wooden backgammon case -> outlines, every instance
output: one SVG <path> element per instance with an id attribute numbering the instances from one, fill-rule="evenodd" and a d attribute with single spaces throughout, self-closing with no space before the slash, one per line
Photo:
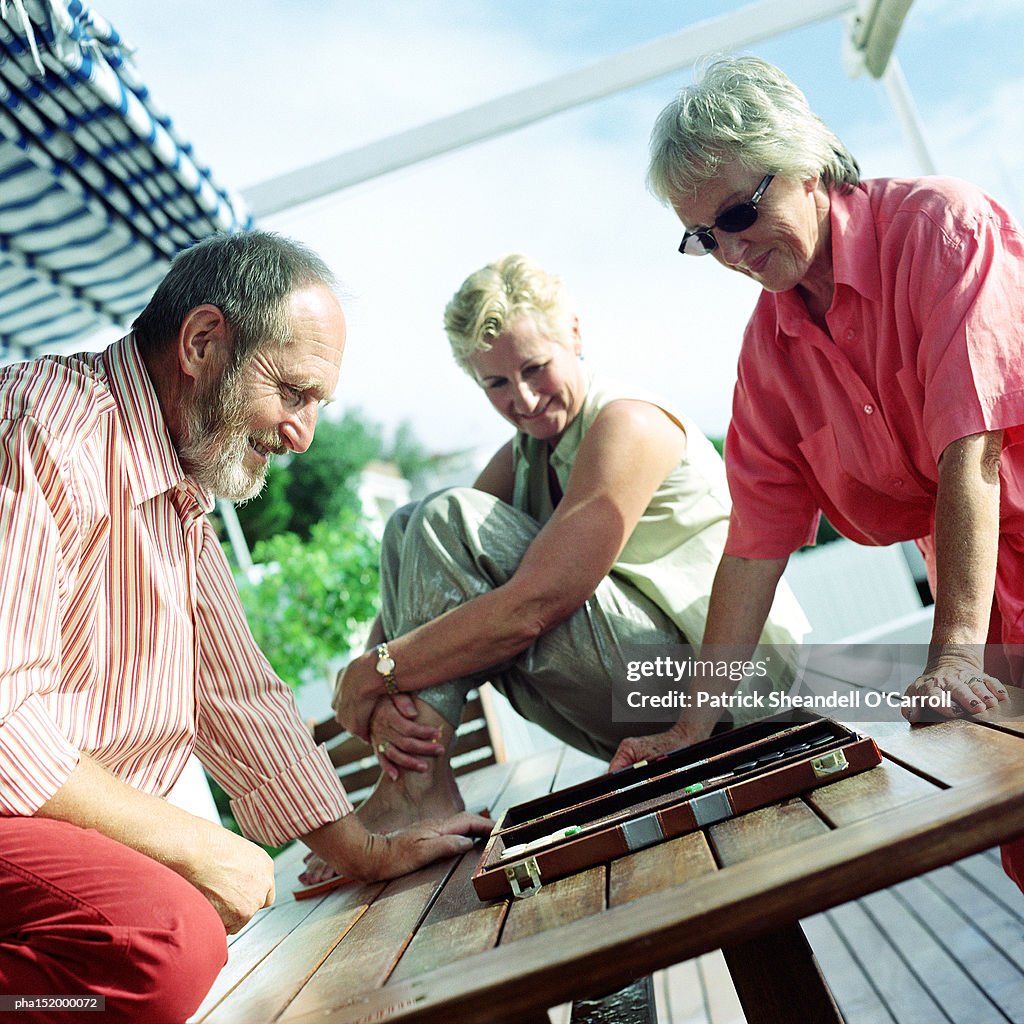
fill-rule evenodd
<path id="1" fill-rule="evenodd" d="M 790 712 L 714 736 L 705 741 L 507 809 L 500 818 L 487 843 L 472 881 L 480 899 L 531 895 L 545 883 L 654 844 L 779 801 L 879 764 L 881 758 L 875 742 L 828 718 L 797 712 Z"/>

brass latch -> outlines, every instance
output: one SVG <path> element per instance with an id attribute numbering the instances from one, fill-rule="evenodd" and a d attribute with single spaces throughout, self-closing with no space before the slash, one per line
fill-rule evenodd
<path id="1" fill-rule="evenodd" d="M 842 748 L 816 757 L 810 761 L 816 777 L 820 778 L 829 775 L 841 772 L 849 767 L 849 763 Z"/>
<path id="2" fill-rule="evenodd" d="M 540 873 L 536 858 L 531 857 L 525 860 L 504 868 L 505 874 L 514 896 L 518 898 L 523 898 L 531 896 L 537 892 L 541 886 Z"/>

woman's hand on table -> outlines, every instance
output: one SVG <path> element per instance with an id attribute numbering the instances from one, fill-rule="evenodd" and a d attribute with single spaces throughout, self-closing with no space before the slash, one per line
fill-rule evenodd
<path id="1" fill-rule="evenodd" d="M 1008 696 L 1006 688 L 999 680 L 979 669 L 972 659 L 955 653 L 937 657 L 928 667 L 906 690 L 906 696 L 914 701 L 902 709 L 903 716 L 911 723 L 933 720 L 937 717 L 946 719 L 978 714 L 996 706 Z M 938 704 L 944 694 L 949 693 L 951 700 L 950 707 Z M 937 706 L 931 706 L 933 700 Z"/>
<path id="2" fill-rule="evenodd" d="M 382 699 L 380 676 L 375 670 L 368 654 L 363 654 L 347 664 L 337 674 L 332 704 L 336 719 L 351 733 L 367 741 L 370 737 L 370 721 L 377 705 Z"/>
<path id="3" fill-rule="evenodd" d="M 444 756 L 445 748 L 440 741 L 439 729 L 418 722 L 414 700 L 408 694 L 398 694 L 393 697 L 379 701 L 375 707 L 370 723 L 370 741 L 382 769 L 392 780 L 397 780 L 402 769 L 425 773 L 429 766 L 422 758 Z"/>
<path id="4" fill-rule="evenodd" d="M 619 746 L 608 767 L 609 772 L 616 771 L 637 763 L 650 760 L 685 746 L 689 746 L 706 738 L 710 733 L 712 726 L 707 726 L 706 730 L 681 721 L 665 732 L 636 737 L 629 737 L 620 742 Z"/>

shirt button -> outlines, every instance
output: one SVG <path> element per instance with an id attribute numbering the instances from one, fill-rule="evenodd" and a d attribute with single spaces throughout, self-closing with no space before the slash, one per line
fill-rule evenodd
<path id="1" fill-rule="evenodd" d="M 853 340 L 855 336 L 855 332 L 851 329 L 847 329 L 846 336 L 848 340 Z"/>
<path id="2" fill-rule="evenodd" d="M 893 478 L 892 482 L 893 488 L 899 489 L 903 487 L 904 481 L 900 478 Z"/>
<path id="3" fill-rule="evenodd" d="M 863 406 L 864 413 L 869 415 L 873 413 L 874 409 L 873 405 L 868 403 Z"/>

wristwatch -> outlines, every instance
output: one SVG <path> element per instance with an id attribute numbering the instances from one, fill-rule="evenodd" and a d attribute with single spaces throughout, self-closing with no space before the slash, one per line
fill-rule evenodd
<path id="1" fill-rule="evenodd" d="M 399 692 L 397 682 L 394 675 L 395 663 L 389 652 L 387 644 L 383 642 L 376 646 L 377 661 L 375 667 L 377 672 L 382 676 L 385 690 L 388 695 L 392 696 Z"/>

